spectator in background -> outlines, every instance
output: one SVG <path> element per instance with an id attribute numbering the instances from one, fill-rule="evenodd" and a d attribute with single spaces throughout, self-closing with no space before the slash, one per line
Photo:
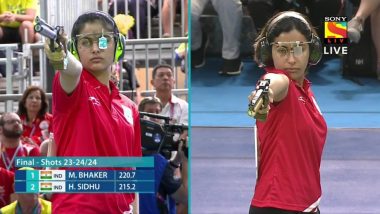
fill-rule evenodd
<path id="1" fill-rule="evenodd" d="M 171 124 L 181 124 L 188 125 L 188 104 L 186 101 L 179 98 L 175 96 L 172 92 L 175 82 L 174 77 L 174 73 L 173 69 L 170 65 L 166 64 L 159 64 L 153 68 L 151 84 L 153 85 L 156 91 L 155 97 L 157 97 L 162 101 L 163 108 L 160 114 L 171 118 Z M 184 129 L 183 133 L 174 135 L 173 140 L 175 141 L 182 140 L 187 142 L 188 131 Z M 176 156 L 176 152 L 172 152 L 172 159 Z M 188 209 L 180 206 L 179 209 L 187 210 Z M 187 173 L 184 175 L 183 173 L 182 176 L 188 175 Z"/>
<path id="2" fill-rule="evenodd" d="M 248 11 L 253 21 L 258 32 L 263 28 L 268 19 L 274 15 L 274 14 L 282 11 L 293 10 L 303 14 L 309 17 L 311 22 L 315 28 L 320 38 L 324 37 L 324 16 L 337 16 L 342 12 L 344 0 L 311 0 L 313 1 L 305 0 L 248 0 L 248 6 L 247 4 Z"/>
<path id="3" fill-rule="evenodd" d="M 36 35 L 33 28 L 33 22 L 35 18 L 37 5 L 37 0 L 0 0 L 0 44 L 13 43 L 33 43 L 37 41 Z M 6 65 L 0 65 L 0 78 L 6 76 Z M 0 56 L 1 58 L 5 57 L 5 51 L 0 51 Z M 18 50 L 22 49 L 22 45 L 18 45 Z M 28 33 L 26 38 L 25 31 Z"/>
<path id="4" fill-rule="evenodd" d="M 182 150 L 182 143 L 180 143 L 176 156 L 173 160 L 167 161 L 161 154 L 153 153 L 155 164 L 155 180 L 160 182 L 155 184 L 155 194 L 142 194 L 140 197 L 140 212 L 143 213 L 156 214 L 167 213 L 174 214 L 176 213 L 176 209 L 172 200 L 176 202 L 185 205 L 187 208 L 188 200 L 188 196 L 187 177 L 188 179 L 187 159 Z M 154 97 L 146 97 L 139 103 L 139 111 L 148 113 L 159 114 L 162 109 L 162 104 L 158 98 Z M 182 163 L 181 174 L 182 179 L 180 179 L 174 175 L 176 170 L 180 167 Z M 156 122 L 155 118 L 148 118 Z M 147 154 L 151 155 L 151 152 L 147 150 Z"/>
<path id="5" fill-rule="evenodd" d="M 0 213 L 3 214 L 50 214 L 52 213 L 51 206 L 51 202 L 38 197 L 38 194 L 34 193 L 17 193 L 15 195 L 16 197 L 16 201 L 0 209 Z M 21 170 L 33 170 L 33 168 L 25 167 L 18 169 Z"/>
<path id="6" fill-rule="evenodd" d="M 10 204 L 11 200 L 11 195 L 14 191 L 13 187 L 14 179 L 14 173 L 4 168 L 0 167 L 0 208 Z"/>
<path id="7" fill-rule="evenodd" d="M 31 86 L 25 90 L 21 99 L 19 103 L 18 113 L 22 121 L 23 129 L 24 129 L 23 136 L 23 141 L 40 146 L 41 142 L 48 138 L 49 134 L 53 130 L 52 127 L 53 117 L 48 111 L 49 104 L 45 93 L 43 89 L 37 86 Z"/>
<path id="8" fill-rule="evenodd" d="M 303 14 L 309 17 L 311 22 L 315 27 L 320 38 L 324 38 L 324 17 L 329 16 L 338 16 L 342 12 L 344 0 L 317 0 L 319 1 L 311 0 L 313 1 L 307 0 L 248 0 L 248 4 L 247 7 L 250 15 L 258 32 L 262 29 L 268 19 L 276 13 L 283 11 L 293 10 Z"/>
<path id="9" fill-rule="evenodd" d="M 133 25 L 131 33 L 128 38 L 132 39 L 135 38 L 135 39 L 140 38 L 146 38 L 147 36 L 147 18 L 151 18 L 147 16 L 147 0 L 127 0 L 128 7 L 127 13 L 131 13 L 130 14 L 136 21 L 135 20 L 136 25 Z M 115 0 L 111 0 L 109 6 L 108 13 L 112 16 L 119 14 L 126 14 L 126 9 L 125 0 Z M 116 13 L 115 14 L 114 7 L 115 1 L 116 1 L 117 9 Z M 139 17 L 137 18 L 137 4 L 139 4 L 138 6 L 139 12 Z M 137 28 L 140 28 L 139 29 L 140 34 L 138 38 L 137 32 Z M 139 19 L 138 23 L 136 19 Z"/>
<path id="10" fill-rule="evenodd" d="M 359 8 L 357 12 L 353 18 L 348 22 L 348 27 L 347 32 L 349 37 L 352 42 L 358 43 L 360 39 L 362 30 L 364 29 L 364 23 L 366 19 L 370 16 L 371 20 L 371 29 L 372 39 L 375 45 L 377 56 L 377 77 L 380 81 L 380 0 L 361 0 Z"/>
<path id="11" fill-rule="evenodd" d="M 174 123 L 183 124 L 188 125 L 188 104 L 186 101 L 179 98 L 175 96 L 172 92 L 175 82 L 173 69 L 170 65 L 166 64 L 159 64 L 153 68 L 151 84 L 153 85 L 156 91 L 155 96 L 161 100 L 163 107 L 161 114 L 165 116 L 169 116 L 172 120 L 171 122 Z"/>
<path id="12" fill-rule="evenodd" d="M 159 98 L 155 97 L 146 97 L 142 99 L 139 104 L 139 111 L 141 112 L 145 112 L 157 114 L 161 114 L 160 113 L 162 110 L 163 106 Z"/>
<path id="13" fill-rule="evenodd" d="M 14 172 L 16 170 L 15 163 L 15 156 L 21 157 L 36 156 L 40 156 L 39 148 L 34 145 L 22 143 L 22 139 L 23 127 L 20 117 L 15 113 L 9 112 L 3 114 L 0 118 L 0 136 L 1 148 L 0 167 L 1 167 Z"/>
<path id="14" fill-rule="evenodd" d="M 243 67 L 243 64 L 240 57 L 240 41 L 242 17 L 243 17 L 242 6 L 240 0 L 211 0 L 213 6 L 217 12 L 223 33 L 223 45 L 222 52 L 223 64 L 219 74 L 226 75 L 239 75 Z M 206 32 L 202 31 L 199 19 L 208 1 L 209 0 L 191 0 L 192 32 L 192 45 L 191 49 L 192 68 L 199 68 L 204 66 L 206 49 L 208 44 L 209 38 Z"/>
<path id="15" fill-rule="evenodd" d="M 163 1 L 162 14 L 162 21 L 163 33 L 163 37 L 173 37 L 175 32 L 171 32 L 171 21 L 170 19 L 172 14 L 173 25 L 174 25 L 176 14 L 177 8 L 177 4 L 181 6 L 181 2 L 183 2 L 180 0 L 165 0 Z M 188 32 L 188 0 L 183 0 L 184 4 L 182 7 L 184 7 L 184 15 L 183 13 L 184 19 L 184 31 L 186 36 Z M 172 11 L 169 10 L 172 9 Z"/>
<path id="16" fill-rule="evenodd" d="M 146 97 L 142 99 L 139 104 L 139 111 L 142 112 L 146 112 L 150 113 L 159 114 L 162 110 L 163 106 L 159 98 L 155 97 Z M 164 121 L 156 118 L 151 118 L 147 116 L 144 116 L 144 118 L 148 118 L 149 120 L 162 124 L 163 122 Z"/>
<path id="17" fill-rule="evenodd" d="M 37 0 L 0 0 L 0 43 L 20 43 L 18 42 L 27 43 L 33 43 L 37 41 L 34 30 L 33 24 L 36 14 L 37 4 Z M 27 38 L 25 33 L 25 29 L 27 32 Z"/>

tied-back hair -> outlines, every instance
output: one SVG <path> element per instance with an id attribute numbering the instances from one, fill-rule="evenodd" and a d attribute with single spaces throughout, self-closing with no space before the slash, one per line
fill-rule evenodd
<path id="1" fill-rule="evenodd" d="M 49 105 L 46 95 L 46 94 L 43 89 L 37 86 L 30 86 L 25 90 L 21 99 L 19 102 L 19 107 L 17 113 L 20 116 L 25 115 L 26 117 L 27 122 L 28 120 L 27 110 L 25 106 L 27 98 L 31 92 L 36 91 L 40 91 L 41 97 L 41 108 L 38 113 L 37 116 L 37 117 L 42 119 L 48 111 Z"/>
<path id="2" fill-rule="evenodd" d="M 313 35 L 317 37 L 317 33 L 310 21 L 307 17 L 299 13 L 292 11 L 285 11 L 276 14 L 268 20 L 264 26 L 255 40 L 253 45 L 254 51 L 254 57 L 255 61 L 259 64 L 265 64 L 265 66 L 273 66 L 273 62 L 270 44 L 282 33 L 287 33 L 293 30 L 297 30 L 299 32 L 309 41 L 313 40 Z M 262 50 L 262 46 L 263 42 L 267 45 L 268 50 Z M 313 47 L 309 43 L 309 53 L 312 54 Z M 281 15 L 283 17 L 278 19 Z"/>

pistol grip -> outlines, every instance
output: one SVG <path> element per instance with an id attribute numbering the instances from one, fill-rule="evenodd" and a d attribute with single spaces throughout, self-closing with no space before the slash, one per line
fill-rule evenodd
<path id="1" fill-rule="evenodd" d="M 50 39 L 49 46 L 51 51 L 54 52 L 55 52 L 56 48 L 55 50 L 54 44 L 54 40 L 52 39 Z"/>

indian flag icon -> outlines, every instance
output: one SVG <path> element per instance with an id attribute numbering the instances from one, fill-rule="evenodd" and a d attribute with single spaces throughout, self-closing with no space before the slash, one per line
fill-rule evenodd
<path id="1" fill-rule="evenodd" d="M 52 191 L 52 183 L 48 183 L 44 182 L 45 183 L 40 183 L 40 191 Z"/>
<path id="2" fill-rule="evenodd" d="M 52 179 L 52 171 L 40 171 L 40 178 L 41 180 L 48 179 Z"/>

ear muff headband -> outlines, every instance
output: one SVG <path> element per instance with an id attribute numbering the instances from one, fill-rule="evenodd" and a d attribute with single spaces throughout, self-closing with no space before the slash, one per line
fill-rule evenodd
<path id="1" fill-rule="evenodd" d="M 257 48 L 259 48 L 257 59 L 260 66 L 265 66 L 271 63 L 272 59 L 272 50 L 268 40 L 268 34 L 278 22 L 284 18 L 288 17 L 292 17 L 297 19 L 303 22 L 307 26 L 311 36 L 311 42 L 309 46 L 309 65 L 315 65 L 321 60 L 322 56 L 322 45 L 320 40 L 318 36 L 313 33 L 311 27 L 305 18 L 300 14 L 296 12 L 292 11 L 288 11 L 281 14 L 272 20 L 268 26 L 268 28 L 265 37 L 261 38 L 257 43 Z"/>
<path id="2" fill-rule="evenodd" d="M 126 39 L 120 32 L 117 37 L 117 41 L 115 53 L 114 59 L 116 63 L 117 62 L 123 59 L 125 51 L 125 47 Z"/>
<path id="3" fill-rule="evenodd" d="M 272 20 L 269 25 L 268 28 L 267 32 L 266 37 L 268 37 L 268 34 L 272 29 L 275 25 L 277 23 L 284 18 L 288 17 L 292 17 L 298 19 L 304 23 L 308 28 L 309 32 L 312 33 L 311 28 L 309 24 L 305 18 L 303 16 L 296 12 L 292 11 L 288 11 L 281 14 Z"/>
<path id="4" fill-rule="evenodd" d="M 117 62 L 123 59 L 125 50 L 125 45 L 126 41 L 125 37 L 121 34 L 120 34 L 116 24 L 113 18 L 108 14 L 101 11 L 94 11 L 96 12 L 91 12 L 83 14 L 82 16 L 85 15 L 95 14 L 104 18 L 110 23 L 112 23 L 112 26 L 114 30 L 115 35 L 116 35 L 114 39 L 115 39 L 114 61 Z M 77 49 L 76 38 L 73 38 L 73 34 L 72 37 L 69 41 L 68 44 L 68 49 L 73 55 L 73 56 L 79 60 L 79 55 Z"/>

